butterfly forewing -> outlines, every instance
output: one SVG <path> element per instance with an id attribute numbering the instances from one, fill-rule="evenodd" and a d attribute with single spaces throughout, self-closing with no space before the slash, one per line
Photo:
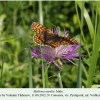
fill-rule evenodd
<path id="1" fill-rule="evenodd" d="M 36 33 L 38 35 L 43 34 L 41 33 L 46 32 L 50 34 L 53 34 L 53 32 L 45 27 L 46 26 L 42 26 L 42 25 L 35 22 L 33 22 L 31 28 L 32 26 L 32 28 Z"/>

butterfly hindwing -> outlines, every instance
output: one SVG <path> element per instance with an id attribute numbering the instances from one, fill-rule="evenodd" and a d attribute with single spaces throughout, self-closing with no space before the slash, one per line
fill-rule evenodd
<path id="1" fill-rule="evenodd" d="M 43 39 L 41 39 L 38 35 L 34 35 L 33 37 L 33 41 L 34 41 L 38 44 L 43 45 L 44 43 Z"/>

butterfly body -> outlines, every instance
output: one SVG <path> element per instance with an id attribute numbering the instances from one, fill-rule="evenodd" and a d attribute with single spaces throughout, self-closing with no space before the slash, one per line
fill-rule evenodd
<path id="1" fill-rule="evenodd" d="M 67 37 L 60 36 L 56 34 L 54 34 L 51 30 L 47 29 L 44 25 L 43 27 L 42 25 L 35 22 L 33 22 L 32 27 L 32 28 L 36 33 L 33 38 L 34 38 L 34 40 L 37 44 L 42 45 L 47 45 L 55 48 L 56 47 L 60 46 L 61 45 L 66 45 L 73 44 L 77 43 L 77 41 L 73 39 L 71 39 Z"/>

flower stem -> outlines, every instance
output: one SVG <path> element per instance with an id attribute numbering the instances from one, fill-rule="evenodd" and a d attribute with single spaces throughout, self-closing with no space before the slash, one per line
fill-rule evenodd
<path id="1" fill-rule="evenodd" d="M 58 75 L 57 75 L 59 83 L 60 88 L 63 88 L 62 82 L 60 74 L 60 72 L 58 72 Z"/>
<path id="2" fill-rule="evenodd" d="M 43 88 L 47 87 L 46 86 L 45 82 L 46 84 L 45 80 L 46 80 L 44 73 L 45 73 L 45 69 L 43 65 L 42 50 L 41 49 L 41 54 L 42 62 L 42 80 Z M 42 1 L 37 2 L 39 3 L 39 19 L 41 24 L 43 24 L 43 19 L 42 6 Z M 41 48 L 41 46 L 39 47 Z"/>
<path id="3" fill-rule="evenodd" d="M 45 76 L 45 88 L 48 88 L 48 69 Z"/>
<path id="4" fill-rule="evenodd" d="M 29 52 L 28 50 L 29 56 L 29 88 L 33 88 L 33 84 L 32 75 L 32 64 L 31 57 L 31 53 L 29 43 L 28 44 Z"/>
<path id="5" fill-rule="evenodd" d="M 2 61 L 1 67 L 1 71 L 0 82 L 0 88 L 2 88 L 2 83 L 3 75 L 3 71 L 4 59 L 4 55 L 2 54 L 0 54 Z"/>

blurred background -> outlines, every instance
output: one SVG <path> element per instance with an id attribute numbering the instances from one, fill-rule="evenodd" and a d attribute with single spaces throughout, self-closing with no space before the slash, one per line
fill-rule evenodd
<path id="1" fill-rule="evenodd" d="M 50 28 L 56 26 L 60 27 L 61 34 L 63 35 L 64 31 L 64 30 L 68 30 L 70 33 L 68 37 L 76 39 L 79 43 L 80 37 L 80 33 L 81 33 L 79 24 L 78 17 L 80 18 L 81 16 L 81 12 L 80 8 L 78 8 L 78 12 L 79 16 L 77 17 L 76 9 L 74 1 L 45 1 L 41 2 L 41 5 L 39 5 L 39 1 L 8 1 L 10 2 L 4 1 L 0 1 L 0 75 L 2 79 L 0 77 L 0 82 L 3 88 L 28 88 L 29 86 L 29 61 L 28 46 L 31 45 L 35 46 L 38 45 L 33 42 L 33 37 L 34 33 L 31 28 L 31 23 L 36 22 L 40 23 L 41 12 L 42 13 L 43 21 L 42 19 L 42 24 L 48 28 Z M 76 87 L 78 66 L 76 66 L 68 62 L 68 67 L 67 65 L 63 65 L 63 69 L 61 70 L 61 74 L 63 86 L 65 88 L 74 88 Z M 41 59 L 32 59 L 32 63 L 33 85 L 34 88 L 38 88 L 42 87 L 41 68 Z M 82 80 L 82 84 L 85 88 L 87 79 L 86 81 L 89 67 L 89 59 L 88 54 L 85 47 L 84 46 L 84 42 L 82 38 L 82 51 L 81 51 L 85 56 L 85 58 L 81 60 L 83 67 Z M 59 86 L 57 77 L 53 76 L 57 74 L 54 70 L 50 69 L 48 75 L 50 77 L 48 81 L 48 87 L 53 88 L 58 88 Z M 84 19 L 83 28 L 83 29 L 85 37 L 85 42 L 87 45 L 91 56 L 92 48 L 91 50 L 92 44 L 91 39 L 88 28 L 86 24 L 86 21 Z M 94 19 L 95 13 L 91 12 L 94 11 L 93 6 L 95 2 L 85 2 L 85 6 L 88 12 L 91 17 L 92 22 L 94 23 Z M 100 66 L 96 67 L 99 68 L 97 69 L 95 78 L 93 81 L 94 84 L 99 84 L 100 82 L 100 76 L 99 74 Z M 74 62 L 78 65 L 78 61 Z M 98 62 L 98 65 L 100 65 L 100 62 Z M 39 7 L 42 6 L 41 8 Z"/>

